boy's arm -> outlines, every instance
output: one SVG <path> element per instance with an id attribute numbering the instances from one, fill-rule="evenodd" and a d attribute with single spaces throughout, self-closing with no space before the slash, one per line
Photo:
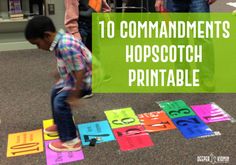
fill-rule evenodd
<path id="1" fill-rule="evenodd" d="M 81 39 L 81 37 L 79 31 L 78 22 L 77 22 L 79 18 L 79 11 L 78 7 L 79 5 L 79 1 L 77 0 L 64 0 L 65 8 L 65 18 L 64 23 L 67 31 L 73 35 L 74 35 L 75 38 L 80 39 Z"/>
<path id="2" fill-rule="evenodd" d="M 76 106 L 78 104 L 78 100 L 81 94 L 81 87 L 83 82 L 84 74 L 85 70 L 84 69 L 79 71 L 74 71 L 72 72 L 76 79 L 76 89 L 71 91 L 67 101 L 68 101 L 68 103 L 72 106 Z"/>
<path id="3" fill-rule="evenodd" d="M 73 71 L 73 75 L 75 76 L 76 80 L 76 90 L 73 91 L 77 92 L 78 95 L 81 91 L 81 85 L 82 87 L 84 77 L 85 69 L 82 70 L 78 71 Z"/>

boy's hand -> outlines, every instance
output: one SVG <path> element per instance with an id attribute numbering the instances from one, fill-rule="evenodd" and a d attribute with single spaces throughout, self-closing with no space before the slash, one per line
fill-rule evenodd
<path id="1" fill-rule="evenodd" d="M 71 91 L 69 96 L 67 100 L 67 103 L 72 107 L 77 107 L 79 104 L 79 92 L 77 91 Z"/>
<path id="2" fill-rule="evenodd" d="M 67 100 L 68 104 L 70 104 L 71 107 L 79 106 L 78 105 L 81 92 L 81 87 L 83 82 L 83 78 L 85 71 L 83 70 L 79 70 L 81 71 L 74 71 L 72 72 L 75 77 L 77 81 L 76 82 L 76 87 L 75 87 L 76 89 L 75 90 L 71 90 Z"/>

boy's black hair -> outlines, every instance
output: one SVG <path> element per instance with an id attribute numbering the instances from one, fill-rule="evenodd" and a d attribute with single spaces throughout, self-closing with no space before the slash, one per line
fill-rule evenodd
<path id="1" fill-rule="evenodd" d="M 49 17 L 43 16 L 36 16 L 29 20 L 26 26 L 24 34 L 25 34 L 25 38 L 28 40 L 31 39 L 44 38 L 44 33 L 47 32 L 56 32 L 56 29 L 52 21 Z"/>

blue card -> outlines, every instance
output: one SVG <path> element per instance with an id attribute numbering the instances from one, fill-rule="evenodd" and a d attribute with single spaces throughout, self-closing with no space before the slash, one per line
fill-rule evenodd
<path id="1" fill-rule="evenodd" d="M 213 132 L 199 117 L 195 116 L 185 116 L 187 117 L 183 117 L 172 119 L 172 120 L 176 126 L 178 128 L 185 138 L 189 139 L 192 138 L 196 138 L 200 136 L 208 135 L 212 135 L 213 133 Z"/>
<path id="2" fill-rule="evenodd" d="M 99 143 L 111 141 L 115 140 L 115 138 L 107 120 L 105 120 L 103 121 L 93 122 L 81 124 L 78 124 L 77 126 L 79 130 L 80 136 L 82 143 L 83 146 L 89 145 L 91 140 L 92 139 L 96 139 L 96 143 Z"/>

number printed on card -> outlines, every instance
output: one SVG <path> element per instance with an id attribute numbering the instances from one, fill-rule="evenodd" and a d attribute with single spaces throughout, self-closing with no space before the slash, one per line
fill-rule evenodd
<path id="1" fill-rule="evenodd" d="M 199 117 L 195 116 L 188 116 L 184 117 L 176 118 L 172 120 L 176 126 L 180 131 L 184 137 L 188 139 L 191 138 L 196 138 L 202 136 L 209 135 L 213 134 L 213 132 Z"/>
<path id="2" fill-rule="evenodd" d="M 180 100 L 175 100 L 177 101 L 163 102 L 162 102 L 159 104 L 160 106 L 167 114 L 171 119 L 180 117 L 189 116 L 194 116 L 195 114 L 192 110 L 184 101 Z"/>

